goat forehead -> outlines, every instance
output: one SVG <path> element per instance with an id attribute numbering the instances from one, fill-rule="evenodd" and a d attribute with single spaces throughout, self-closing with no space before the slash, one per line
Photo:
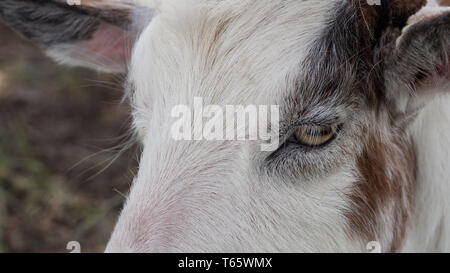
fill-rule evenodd
<path id="1" fill-rule="evenodd" d="M 331 10 L 329 1 L 196 1 L 193 5 L 187 4 L 170 11 L 164 7 L 149 27 L 145 30 L 135 48 L 130 77 L 135 86 L 135 95 L 137 102 L 146 100 L 148 104 L 156 106 L 178 99 L 182 101 L 188 97 L 199 96 L 207 98 L 214 98 L 217 103 L 232 103 L 271 104 L 275 97 L 284 96 L 295 78 L 299 75 L 300 64 L 305 58 L 314 41 L 320 35 Z"/>

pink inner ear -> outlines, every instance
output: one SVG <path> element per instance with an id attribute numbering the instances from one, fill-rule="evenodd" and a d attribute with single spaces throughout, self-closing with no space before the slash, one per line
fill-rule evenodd
<path id="1" fill-rule="evenodd" d="M 134 39 L 129 33 L 118 27 L 102 22 L 94 33 L 90 40 L 78 43 L 78 46 L 82 48 L 84 53 L 89 54 L 89 60 L 88 61 L 100 66 L 108 66 L 107 70 L 118 71 L 124 71 L 130 57 Z"/>
<path id="2" fill-rule="evenodd" d="M 434 71 L 429 71 L 433 73 L 431 78 L 430 76 L 426 74 L 421 72 L 415 75 L 414 85 L 421 84 L 425 84 L 425 85 L 437 79 L 435 78 L 450 80 L 450 54 L 449 56 L 447 62 L 442 65 L 439 66 L 435 66 Z M 448 51 L 450 53 L 450 47 Z"/>

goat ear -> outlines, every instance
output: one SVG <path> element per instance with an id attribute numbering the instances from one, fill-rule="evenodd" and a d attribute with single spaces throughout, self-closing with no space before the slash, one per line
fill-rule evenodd
<path id="1" fill-rule="evenodd" d="M 138 34 L 139 28 L 132 20 L 136 15 L 138 9 L 143 20 L 149 22 L 152 14 L 151 10 L 141 7 L 137 8 L 135 1 L 106 0 L 0 0 L 0 17 L 10 26 L 25 37 L 44 48 L 47 54 L 57 61 L 61 63 L 73 66 L 82 66 L 92 68 L 103 72 L 118 73 L 125 72 L 133 43 Z"/>
<path id="2" fill-rule="evenodd" d="M 405 112 L 414 111 L 425 105 L 429 98 L 446 91 L 450 91 L 450 7 L 432 7 L 424 8 L 409 19 L 409 25 L 404 29 L 402 34 L 396 42 L 395 48 L 389 56 L 386 65 L 385 73 L 387 94 L 392 100 L 396 102 L 398 107 Z"/>

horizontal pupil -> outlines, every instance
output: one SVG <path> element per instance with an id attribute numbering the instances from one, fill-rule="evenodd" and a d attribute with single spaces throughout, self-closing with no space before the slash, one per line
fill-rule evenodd
<path id="1" fill-rule="evenodd" d="M 330 127 L 326 127 L 328 128 L 313 129 L 309 129 L 304 131 L 305 134 L 311 137 L 316 137 L 320 136 L 321 137 L 330 135 L 332 132 L 332 128 Z"/>

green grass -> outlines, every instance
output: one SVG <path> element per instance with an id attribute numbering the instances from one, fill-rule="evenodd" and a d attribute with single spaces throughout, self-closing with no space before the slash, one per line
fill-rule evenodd
<path id="1" fill-rule="evenodd" d="M 63 241 L 76 240 L 82 241 L 89 237 L 89 232 L 99 225 L 112 225 L 112 223 L 104 220 L 110 212 L 123 201 L 122 197 L 117 196 L 108 200 L 95 201 L 83 199 L 70 191 L 64 183 L 64 178 L 51 174 L 46 166 L 33 156 L 30 145 L 24 133 L 19 126 L 14 126 L 6 131 L 0 127 L 0 236 L 0 252 L 8 252 L 5 242 L 7 236 L 20 232 L 12 223 L 20 223 L 18 228 L 25 226 L 27 230 L 35 228 L 51 236 L 53 230 L 47 228 L 62 225 L 67 227 L 59 232 L 64 232 L 63 237 L 68 239 L 61 239 L 62 243 L 60 250 L 64 251 Z M 97 245 L 105 245 L 105 238 L 94 236 L 91 240 L 97 240 Z"/>
<path id="2" fill-rule="evenodd" d="M 111 98 L 116 101 L 117 95 L 105 95 L 105 91 L 116 92 L 103 87 L 97 88 L 91 86 L 108 86 L 101 82 L 113 80 L 109 76 L 97 75 L 90 70 L 78 68 L 68 68 L 56 65 L 34 48 L 24 48 L 20 51 L 15 47 L 20 41 L 8 34 L 1 37 L 14 40 L 6 54 L 0 54 L 0 116 L 0 133 L 0 252 L 66 252 L 66 242 L 76 240 L 82 244 L 82 251 L 102 251 L 114 225 L 123 198 L 113 191 L 113 187 L 125 192 L 128 188 L 127 180 L 116 173 L 126 173 L 126 166 L 116 164 L 114 172 L 107 170 L 96 179 L 93 187 L 83 182 L 84 177 L 78 175 L 94 165 L 97 161 L 90 162 L 73 171 L 64 170 L 85 157 L 87 151 L 93 153 L 97 151 L 86 147 L 85 143 L 100 136 L 104 137 L 105 132 L 111 132 L 111 137 L 115 136 L 115 128 L 121 128 L 126 118 L 115 114 L 113 106 L 103 103 Z M 46 139 L 37 138 L 53 130 L 60 125 L 69 133 Z M 66 106 L 72 114 L 82 110 L 86 117 L 92 110 L 93 114 L 81 121 L 66 114 Z M 108 119 L 97 115 L 93 109 L 101 109 L 98 115 L 108 114 Z M 87 131 L 79 130 L 80 122 L 87 125 Z M 48 151 L 40 145 L 52 147 Z M 109 115 L 114 117 L 112 123 Z M 102 133 L 97 134 L 93 129 Z"/>

